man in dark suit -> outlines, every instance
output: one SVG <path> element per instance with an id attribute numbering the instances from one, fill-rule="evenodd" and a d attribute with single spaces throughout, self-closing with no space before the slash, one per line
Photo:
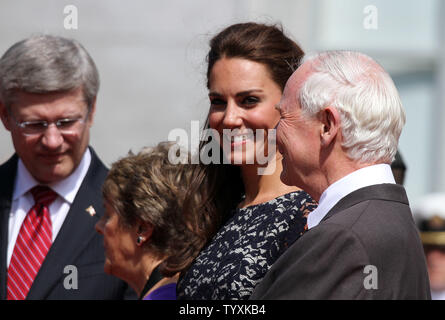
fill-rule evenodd
<path id="1" fill-rule="evenodd" d="M 48 35 L 31 37 L 17 43 L 7 50 L 0 60 L 0 115 L 4 126 L 10 132 L 16 153 L 0 168 L 0 299 L 112 299 L 135 298 L 135 293 L 122 281 L 104 273 L 104 255 L 103 240 L 94 230 L 95 224 L 103 214 L 101 187 L 108 171 L 89 144 L 89 130 L 93 122 L 99 79 L 97 68 L 88 53 L 77 41 Z"/>
<path id="2" fill-rule="evenodd" d="M 280 178 L 287 184 L 301 187 L 319 202 L 319 206 L 308 215 L 308 231 L 279 258 L 253 293 L 251 299 L 430 299 L 428 276 L 422 247 L 403 186 L 395 184 L 390 165 L 396 153 L 398 140 L 406 118 L 396 89 L 389 75 L 377 63 L 367 56 L 359 53 L 343 51 L 332 51 L 319 54 L 307 59 L 288 81 L 278 108 L 282 114 L 277 129 L 277 145 L 283 156 L 283 171 Z"/>

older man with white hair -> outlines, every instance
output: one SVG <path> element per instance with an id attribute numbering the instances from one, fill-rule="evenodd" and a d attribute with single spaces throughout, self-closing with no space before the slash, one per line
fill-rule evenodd
<path id="1" fill-rule="evenodd" d="M 252 299 L 430 299 L 428 276 L 422 247 L 403 186 L 395 184 L 390 165 L 397 151 L 398 140 L 405 121 L 405 116 L 396 87 L 388 74 L 371 58 L 361 53 L 344 51 L 332 51 L 318 54 L 307 59 L 288 81 L 278 108 L 282 114 L 277 127 L 277 145 L 283 156 L 283 171 L 280 178 L 287 184 L 301 187 L 319 202 L 319 207 L 308 216 L 308 231 L 281 256 L 255 290 Z"/>

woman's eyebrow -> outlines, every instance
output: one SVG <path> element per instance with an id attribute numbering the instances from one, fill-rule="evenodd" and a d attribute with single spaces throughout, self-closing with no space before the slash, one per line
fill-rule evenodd
<path id="1" fill-rule="evenodd" d="M 251 90 L 242 91 L 237 93 L 236 95 L 237 97 L 244 96 L 254 93 L 261 93 L 264 91 L 261 89 L 249 89 Z M 208 96 L 214 96 L 219 97 L 223 96 L 223 95 L 215 91 L 210 91 L 212 92 L 209 92 Z"/>
<path id="2" fill-rule="evenodd" d="M 261 89 L 252 89 L 244 91 L 243 91 L 236 94 L 236 96 L 243 96 L 248 95 L 254 93 L 261 93 L 264 91 Z"/>

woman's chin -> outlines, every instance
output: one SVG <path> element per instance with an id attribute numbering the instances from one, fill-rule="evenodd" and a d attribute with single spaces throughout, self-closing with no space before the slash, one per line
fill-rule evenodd
<path id="1" fill-rule="evenodd" d="M 254 158 L 247 157 L 232 157 L 230 163 L 233 165 L 239 166 L 254 165 L 255 163 Z"/>

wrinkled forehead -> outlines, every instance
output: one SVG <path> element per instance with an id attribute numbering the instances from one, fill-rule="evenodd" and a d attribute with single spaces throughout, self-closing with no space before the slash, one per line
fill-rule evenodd
<path id="1" fill-rule="evenodd" d="M 86 99 L 84 91 L 82 87 L 78 87 L 70 90 L 66 90 L 43 92 L 30 92 L 22 90 L 16 89 L 10 91 L 6 94 L 2 95 L 2 101 L 7 107 L 12 108 L 19 106 L 40 102 L 46 102 L 48 103 L 65 98 L 82 104 L 87 104 L 87 99 Z"/>
<path id="2" fill-rule="evenodd" d="M 68 92 L 56 92 L 41 94 L 22 92 L 18 92 L 9 106 L 7 106 L 9 112 L 15 117 L 19 117 L 48 119 L 78 116 L 84 115 L 85 112 L 88 111 L 88 107 L 81 90 L 75 90 Z"/>
<path id="3" fill-rule="evenodd" d="M 50 104 L 54 103 L 58 101 L 64 101 L 74 103 L 80 105 L 85 105 L 86 101 L 84 97 L 82 89 L 78 88 L 73 90 L 67 91 L 59 91 L 43 93 L 33 93 L 22 91 L 16 91 L 12 97 L 9 101 L 12 108 L 19 107 L 25 107 L 30 105 L 39 104 Z"/>

